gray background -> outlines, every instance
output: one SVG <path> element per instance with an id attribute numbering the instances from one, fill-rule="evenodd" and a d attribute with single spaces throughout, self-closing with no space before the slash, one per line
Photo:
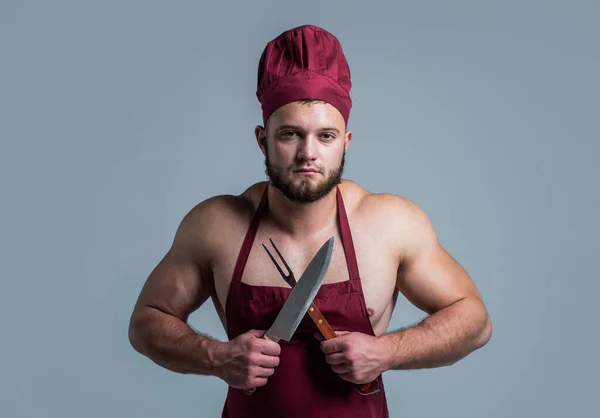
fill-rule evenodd
<path id="1" fill-rule="evenodd" d="M 494 323 L 494 335 L 487 346 L 449 368 L 385 373 L 390 410 L 393 417 L 597 417 L 598 364 L 597 320 L 599 232 L 598 152 L 600 3 L 592 1 L 400 2 L 232 2 L 80 1 L 5 1 L 0 2 L 0 255 L 0 415 L 4 418 L 219 416 L 227 387 L 218 378 L 179 375 L 158 367 L 132 350 L 127 339 L 128 317 L 143 282 L 170 245 L 178 222 L 194 204 L 214 194 L 239 193 L 250 183 L 264 179 L 262 155 L 255 142 L 252 129 L 260 122 L 260 107 L 254 95 L 258 57 L 267 42 L 288 28 L 307 23 L 323 26 L 340 38 L 352 71 L 354 105 L 349 127 L 354 133 L 345 176 L 376 192 L 391 192 L 411 198 L 429 214 L 445 247 L 464 265 L 483 294 Z M 221 339 L 226 338 L 210 303 L 192 315 L 191 325 Z M 401 297 L 390 328 L 411 324 L 424 316 Z"/>

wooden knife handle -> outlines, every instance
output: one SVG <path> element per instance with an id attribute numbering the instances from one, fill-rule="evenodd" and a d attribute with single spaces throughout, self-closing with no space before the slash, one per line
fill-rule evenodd
<path id="1" fill-rule="evenodd" d="M 326 320 L 322 314 L 316 306 L 312 303 L 308 309 L 308 313 L 309 315 L 324 337 L 327 340 L 334 338 L 337 336 L 335 332 Z"/>
<path id="2" fill-rule="evenodd" d="M 334 338 L 337 336 L 335 332 L 319 310 L 312 302 L 308 310 L 308 313 L 311 318 L 320 331 L 324 338 L 327 340 Z M 379 392 L 379 385 L 377 380 L 371 382 L 363 384 L 356 384 L 358 392 L 364 395 L 374 394 Z"/>

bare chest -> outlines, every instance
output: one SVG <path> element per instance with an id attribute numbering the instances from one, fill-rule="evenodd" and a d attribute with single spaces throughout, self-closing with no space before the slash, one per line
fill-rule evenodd
<path id="1" fill-rule="evenodd" d="M 397 263 L 386 251 L 385 243 L 377 241 L 375 231 L 364 231 L 358 227 L 353 231 L 354 251 L 356 256 L 363 295 L 371 323 L 378 336 L 386 331 L 394 306 L 397 292 L 395 290 Z M 241 281 L 253 286 L 274 286 L 289 287 L 280 274 L 263 245 L 263 243 L 285 273 L 286 269 L 269 239 L 271 239 L 298 281 L 313 257 L 329 237 L 309 241 L 295 241 L 283 236 L 275 234 L 267 229 L 259 230 L 252 245 L 242 276 Z M 225 310 L 229 288 L 240 249 L 239 245 L 226 251 L 221 259 L 213 267 L 213 274 L 217 299 L 215 303 Z M 339 231 L 332 231 L 330 236 L 334 236 L 334 248 L 331 261 L 323 283 L 335 283 L 349 280 L 350 276 L 347 258 L 350 247 L 345 251 Z"/>

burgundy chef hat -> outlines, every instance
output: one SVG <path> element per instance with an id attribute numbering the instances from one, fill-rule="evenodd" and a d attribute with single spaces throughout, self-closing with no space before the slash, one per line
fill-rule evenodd
<path id="1" fill-rule="evenodd" d="M 352 101 L 350 97 L 351 83 L 350 70 L 339 41 L 332 33 L 313 25 L 304 25 L 286 31 L 268 43 L 261 56 L 258 68 L 258 79 L 256 95 L 262 106 L 262 114 L 264 124 L 275 110 L 293 101 L 304 99 L 318 99 L 326 102 L 338 109 L 347 123 L 349 118 Z"/>

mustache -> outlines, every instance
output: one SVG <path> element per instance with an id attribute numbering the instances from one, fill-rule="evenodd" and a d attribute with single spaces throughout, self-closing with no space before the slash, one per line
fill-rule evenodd
<path id="1" fill-rule="evenodd" d="M 309 170 L 316 171 L 320 173 L 324 172 L 323 171 L 323 168 L 318 166 L 310 165 L 312 166 L 300 165 L 291 165 L 290 168 L 290 170 L 294 171 L 305 170 Z"/>

